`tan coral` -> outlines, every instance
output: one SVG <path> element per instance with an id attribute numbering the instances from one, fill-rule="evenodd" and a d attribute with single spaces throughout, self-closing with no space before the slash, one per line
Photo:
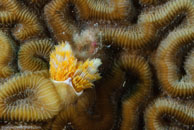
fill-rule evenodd
<path id="1" fill-rule="evenodd" d="M 132 49 L 136 49 L 141 48 L 146 46 L 156 34 L 154 33 L 156 32 L 154 27 L 152 24 L 148 23 L 142 23 L 140 24 L 134 25 L 127 27 L 100 27 L 99 31 L 100 30 L 103 42 L 110 44 L 111 43 L 115 45 L 120 47 Z"/>
<path id="2" fill-rule="evenodd" d="M 0 117 L 2 119 L 8 120 L 27 121 L 25 122 L 34 121 L 43 121 L 53 117 L 53 116 L 57 114 L 60 109 L 60 98 L 59 98 L 55 88 L 51 81 L 42 76 L 36 75 L 38 74 L 29 73 L 25 73 L 18 76 L 16 76 L 11 79 L 3 84 L 0 89 L 1 90 L 0 97 L 0 112 L 1 110 Z"/>
<path id="3" fill-rule="evenodd" d="M 68 123 L 74 123 L 71 125 L 75 125 L 73 124 L 77 122 L 74 122 L 74 120 L 76 117 L 75 115 L 77 110 L 76 109 L 81 107 L 82 108 L 88 109 L 89 105 L 90 107 L 95 98 L 94 91 L 88 90 L 90 91 L 85 91 L 79 98 L 76 103 L 68 105 L 68 107 L 67 107 L 60 112 L 56 117 L 52 124 L 52 129 L 55 130 L 60 130 L 64 128 Z"/>
<path id="4" fill-rule="evenodd" d="M 53 33 L 53 34 L 58 42 L 60 42 L 71 41 L 73 33 L 77 33 L 79 29 L 78 28 L 70 15 L 68 11 L 68 5 L 71 1 L 69 0 L 52 0 L 49 4 L 45 6 L 44 10 L 46 19 L 49 27 Z M 81 17 L 88 17 L 88 11 L 85 0 L 74 1 L 72 2 L 75 2 L 76 6 L 78 9 Z M 63 14 L 62 12 L 65 8 L 65 12 Z"/>
<path id="5" fill-rule="evenodd" d="M 10 64 L 14 58 L 14 54 L 15 50 L 14 49 L 13 42 L 7 34 L 3 33 L 5 32 L 0 31 L 0 53 L 1 51 L 0 60 L 0 77 L 2 78 L 6 78 L 10 76 L 14 73 L 14 69 Z"/>
<path id="6" fill-rule="evenodd" d="M 129 130 L 138 129 L 137 118 L 138 120 L 138 111 L 140 107 L 140 103 L 142 106 L 145 101 L 146 103 L 146 99 L 145 98 L 149 96 L 151 91 L 152 81 L 151 77 L 152 77 L 151 71 L 149 66 L 148 64 L 143 57 L 137 56 L 136 55 L 124 54 L 120 59 L 117 64 L 118 68 L 115 69 L 125 69 L 122 71 L 127 71 L 135 75 L 138 75 L 138 80 L 139 80 L 136 86 L 135 85 L 135 90 L 134 90 L 130 93 L 131 94 L 124 97 L 126 98 L 122 100 L 122 111 L 121 109 L 122 115 L 121 130 Z M 125 86 L 128 87 L 132 87 L 130 86 Z"/>
<path id="7" fill-rule="evenodd" d="M 128 13 L 131 11 L 132 5 L 131 1 L 123 0 L 102 0 L 104 1 L 96 0 L 85 0 L 87 5 L 89 9 L 89 14 L 88 19 L 96 19 L 101 20 L 99 19 L 108 20 L 122 20 L 126 18 L 127 18 Z"/>
<path id="8" fill-rule="evenodd" d="M 175 60 L 175 56 L 176 52 L 184 46 L 188 44 L 194 39 L 194 28 L 189 26 L 187 28 L 179 29 L 172 32 L 168 35 L 166 39 L 163 40 L 157 50 L 156 59 L 157 74 L 162 87 L 165 92 L 167 92 L 170 96 L 177 97 L 177 96 L 182 97 L 188 97 L 193 96 L 194 90 L 193 84 L 194 84 L 192 79 L 188 78 L 187 75 L 183 76 L 177 70 L 179 69 L 176 64 Z"/>
<path id="9" fill-rule="evenodd" d="M 23 41 L 30 38 L 30 37 L 34 37 L 39 35 L 43 30 L 43 29 L 38 20 L 36 16 L 33 12 L 31 12 L 26 8 L 28 7 L 23 6 L 16 0 L 2 0 L 1 2 L 1 6 L 3 9 L 4 10 L 0 10 L 0 23 L 7 24 L 16 24 L 16 25 L 12 31 L 14 36 L 17 40 Z"/>
<path id="10" fill-rule="evenodd" d="M 186 128 L 192 128 L 191 125 L 193 125 L 194 121 L 193 112 L 194 114 L 194 108 L 193 104 L 188 103 L 184 104 L 172 99 L 164 98 L 157 98 L 153 103 L 149 105 L 149 106 L 146 110 L 144 118 L 145 120 L 146 125 L 146 129 L 154 130 L 165 129 L 183 129 L 179 127 L 181 126 L 176 125 L 179 123 L 189 126 L 189 127 Z M 164 115 L 168 115 L 170 118 L 174 118 L 174 122 L 175 120 L 179 121 L 174 125 L 175 126 L 167 124 L 163 121 L 162 117 L 164 117 Z"/>
<path id="11" fill-rule="evenodd" d="M 63 41 L 63 42 L 72 40 L 72 36 L 74 33 L 78 33 L 80 29 L 79 28 L 76 24 L 75 19 L 72 18 L 71 14 L 68 9 L 68 6 L 70 3 L 75 5 L 76 9 L 78 10 L 79 16 L 76 16 L 80 19 L 89 20 L 96 19 L 101 20 L 99 19 L 108 20 L 120 20 L 126 18 L 131 9 L 128 8 L 132 8 L 131 3 L 130 3 L 126 0 L 117 0 L 105 1 L 85 0 L 52 0 L 45 8 L 45 14 L 47 22 L 57 41 L 59 42 Z M 66 11 L 62 12 L 64 8 L 65 10 Z"/>
<path id="12" fill-rule="evenodd" d="M 185 25 L 184 24 L 188 25 L 189 24 L 193 24 L 194 16 L 194 5 L 192 0 L 171 0 L 161 5 L 159 5 L 153 8 L 146 10 L 141 13 L 139 17 L 138 22 L 141 23 L 149 22 L 149 23 L 154 25 L 156 28 L 160 28 L 166 26 L 176 17 L 181 14 L 185 14 L 186 16 L 185 21 L 181 24 Z"/>
<path id="13" fill-rule="evenodd" d="M 142 57 L 124 54 L 122 57 L 118 62 L 117 60 L 113 70 L 113 72 L 109 76 L 104 79 L 101 86 L 98 86 L 96 96 L 96 105 L 97 113 L 89 114 L 87 112 L 89 105 L 89 103 L 85 102 L 81 102 L 84 104 L 81 106 L 79 106 L 79 102 L 76 106 L 70 106 L 68 110 L 69 110 L 69 112 L 65 110 L 59 115 L 57 117 L 53 125 L 53 128 L 57 129 L 62 128 L 69 122 L 71 122 L 73 127 L 77 129 L 84 130 L 88 130 L 92 129 L 97 130 L 104 130 L 111 129 L 112 126 L 113 128 L 113 123 L 115 118 L 114 111 L 115 111 L 115 107 L 111 102 L 110 98 L 113 93 L 116 89 L 120 89 L 122 86 L 121 84 L 124 79 L 123 73 L 130 72 L 136 73 L 140 75 L 141 75 L 141 83 L 137 85 L 137 92 L 134 92 L 134 95 L 130 96 L 129 96 L 123 101 L 122 110 L 122 117 L 123 119 L 121 125 L 121 129 L 132 129 L 137 127 L 137 124 L 135 125 L 136 120 L 138 115 L 137 114 L 136 110 L 138 109 L 140 102 L 143 102 L 145 97 L 149 95 L 151 87 L 151 75 L 148 64 L 145 61 Z M 84 101 L 88 98 L 92 98 L 91 97 L 87 97 Z"/>
<path id="14" fill-rule="evenodd" d="M 174 0 L 166 2 L 166 3 L 144 11 L 139 15 L 137 22 L 138 23 L 134 25 L 130 25 L 126 27 L 114 27 L 104 26 L 100 27 L 100 28 L 102 35 L 103 42 L 107 42 L 108 44 L 112 44 L 120 47 L 132 49 L 139 49 L 144 47 L 148 45 L 155 38 L 158 30 L 165 27 L 172 22 L 172 20 L 182 13 L 185 13 L 186 17 L 184 21 L 179 27 L 179 28 L 184 27 L 187 25 L 192 25 L 194 20 L 194 6 L 192 0 Z"/>
<path id="15" fill-rule="evenodd" d="M 51 40 L 47 39 L 35 39 L 33 40 L 32 40 L 25 42 L 25 44 L 21 46 L 19 51 L 18 54 L 18 64 L 20 71 L 37 71 L 45 69 L 48 69 L 49 61 L 49 59 L 50 53 L 53 47 L 53 44 Z"/>

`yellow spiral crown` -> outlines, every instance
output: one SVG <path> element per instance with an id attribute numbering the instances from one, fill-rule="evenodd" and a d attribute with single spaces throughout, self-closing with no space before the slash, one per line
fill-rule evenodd
<path id="1" fill-rule="evenodd" d="M 102 64 L 100 59 L 98 58 L 92 59 L 88 59 L 84 62 L 82 61 L 78 61 L 76 57 L 74 55 L 71 47 L 68 42 L 64 42 L 66 43 L 62 43 L 56 46 L 54 51 L 51 53 L 50 58 L 50 75 L 52 80 L 59 81 L 65 81 L 70 79 L 71 83 L 76 91 L 77 92 L 79 92 L 83 90 L 83 89 L 90 88 L 93 86 L 93 82 L 101 78 L 100 74 L 98 72 L 98 67 Z"/>

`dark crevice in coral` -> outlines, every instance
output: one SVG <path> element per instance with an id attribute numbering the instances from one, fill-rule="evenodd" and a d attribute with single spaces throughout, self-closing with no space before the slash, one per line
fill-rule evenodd
<path id="1" fill-rule="evenodd" d="M 42 55 L 36 54 L 34 54 L 34 57 L 37 58 L 42 61 L 48 64 L 49 64 L 49 61 L 47 60 L 50 60 Z"/>
<path id="2" fill-rule="evenodd" d="M 154 42 L 155 43 L 150 45 L 154 46 L 152 47 L 156 49 L 163 39 L 165 39 L 168 35 L 168 34 L 174 30 L 182 24 L 186 17 L 186 15 L 182 13 L 183 14 L 181 14 L 174 18 L 175 19 L 166 26 L 160 29 L 157 33 L 156 37 L 154 41 Z"/>
<path id="3" fill-rule="evenodd" d="M 187 74 L 186 71 L 184 67 L 185 67 L 184 64 L 187 58 L 188 58 L 189 52 L 191 52 L 191 51 L 194 46 L 193 42 L 192 42 L 190 43 L 189 43 L 185 46 L 181 47 L 181 49 L 178 49 L 180 50 L 176 53 L 175 58 L 175 60 L 176 64 L 179 69 L 179 74 L 181 75 L 179 80 L 184 76 L 188 75 Z"/>
<path id="4" fill-rule="evenodd" d="M 134 7 L 132 7 L 136 9 L 133 10 L 134 15 L 133 13 L 133 18 L 131 20 L 132 25 L 133 24 L 137 23 L 139 14 L 141 13 L 142 7 L 139 2 L 138 0 L 133 0 L 132 3 Z"/>

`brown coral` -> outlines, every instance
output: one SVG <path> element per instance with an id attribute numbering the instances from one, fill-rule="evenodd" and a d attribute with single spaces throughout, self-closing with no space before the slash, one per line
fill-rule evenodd
<path id="1" fill-rule="evenodd" d="M 192 0 L 172 0 L 165 3 L 166 4 L 159 5 L 156 7 L 152 9 L 150 9 L 143 11 L 139 17 L 138 21 L 141 22 L 149 22 L 149 23 L 154 25 L 156 28 L 160 28 L 165 26 L 169 24 L 173 19 L 182 13 L 186 15 L 186 18 L 184 22 L 187 24 L 191 24 L 193 23 L 194 15 L 194 6 Z"/>
<path id="2" fill-rule="evenodd" d="M 16 25 L 12 31 L 14 36 L 17 40 L 23 41 L 30 38 L 31 37 L 38 36 L 43 30 L 43 29 L 38 20 L 35 14 L 31 12 L 25 7 L 20 4 L 17 0 L 1 0 L 0 4 L 1 4 L 2 9 L 0 11 L 0 23 L 5 24 L 16 24 Z"/>
<path id="3" fill-rule="evenodd" d="M 175 120 L 178 120 L 178 122 L 182 123 L 182 124 L 190 126 L 194 124 L 194 119 L 193 115 L 194 111 L 194 107 L 193 105 L 188 103 L 186 104 L 181 103 L 178 101 L 172 99 L 164 98 L 158 98 L 148 107 L 145 114 L 145 118 L 146 128 L 150 130 L 169 129 L 181 129 L 180 126 L 177 126 L 178 123 L 177 123 L 173 125 L 167 125 L 167 124 L 163 118 L 166 115 L 171 117 L 171 118 L 175 117 L 174 121 L 175 123 Z"/>
<path id="4" fill-rule="evenodd" d="M 0 77 L 2 78 L 6 78 L 10 76 L 14 73 L 14 71 L 13 67 L 10 66 L 10 64 L 14 57 L 14 52 L 13 41 L 9 38 L 11 37 L 6 36 L 8 35 L 6 34 L 1 31 L 0 32 L 0 53 L 1 51 L 0 60 Z"/>
<path id="5" fill-rule="evenodd" d="M 87 19 L 96 19 L 101 20 L 99 19 L 108 20 L 121 20 L 127 17 L 128 14 L 132 7 L 131 5 L 131 1 L 123 0 L 110 0 L 112 1 L 104 0 L 105 1 L 97 0 L 98 1 L 92 0 L 85 0 L 87 5 L 89 9 L 88 15 L 89 13 L 89 15 Z"/>
<path id="6" fill-rule="evenodd" d="M 174 59 L 175 59 L 175 52 L 178 52 L 178 50 L 189 43 L 193 40 L 194 40 L 194 31 L 193 27 L 189 27 L 177 30 L 176 30 L 170 33 L 167 38 L 163 40 L 159 47 L 157 51 L 156 61 L 157 65 L 157 72 L 160 83 L 161 81 L 162 87 L 169 95 L 170 95 L 174 97 L 180 96 L 181 97 L 186 97 L 193 96 L 194 90 L 193 84 L 194 84 L 192 79 L 188 78 L 190 77 L 186 75 L 185 76 L 181 76 L 181 73 L 179 73 L 178 68 Z"/>
<path id="7" fill-rule="evenodd" d="M 141 24 L 135 25 L 127 27 L 120 27 L 122 28 L 114 27 L 101 27 L 100 30 L 102 34 L 102 40 L 106 43 L 112 43 L 120 47 L 134 49 L 142 48 L 143 47 L 148 43 L 149 43 L 151 39 L 155 36 L 155 29 L 153 25 L 149 23 L 143 23 Z"/>
<path id="8" fill-rule="evenodd" d="M 136 86 L 136 90 L 132 90 L 135 92 L 131 92 L 131 94 L 125 97 L 125 98 L 122 102 L 122 117 L 121 130 L 137 129 L 137 124 L 136 124 L 138 117 L 138 110 L 140 106 L 141 103 L 142 105 L 144 101 L 145 103 L 145 97 L 147 97 L 150 95 L 152 82 L 151 76 L 152 76 L 149 65 L 148 64 L 143 57 L 130 55 L 125 55 L 121 57 L 119 62 L 118 63 L 119 69 L 123 69 L 124 73 L 125 72 L 129 71 L 133 75 L 137 75 L 139 79 L 139 80 Z"/>
<path id="9" fill-rule="evenodd" d="M 179 14 L 184 13 L 186 14 L 186 18 L 181 27 L 186 24 L 193 24 L 194 14 L 194 6 L 191 0 L 174 0 L 176 1 L 171 1 L 167 2 L 163 5 L 160 5 L 150 10 L 146 10 L 142 12 L 139 16 L 137 23 L 137 24 L 131 26 L 125 27 L 111 27 L 107 26 L 103 27 L 100 28 L 102 35 L 102 37 L 103 41 L 114 44 L 121 47 L 132 49 L 138 49 L 144 47 L 150 43 L 156 36 L 157 31 L 163 27 L 167 26 L 173 19 L 179 15 Z"/>
<path id="10" fill-rule="evenodd" d="M 51 81 L 42 76 L 39 76 L 36 72 L 35 74 L 31 73 L 24 73 L 23 75 L 17 76 L 14 77 L 5 83 L 4 84 L 0 89 L 1 89 L 0 98 L 0 112 L 1 110 L 0 117 L 2 119 L 8 120 L 29 121 L 40 121 L 45 120 L 51 118 L 58 113 L 58 112 L 60 108 L 60 101 L 55 89 Z"/>
<path id="11" fill-rule="evenodd" d="M 115 115 L 116 106 L 112 103 L 110 98 L 114 91 L 120 87 L 123 80 L 124 78 L 123 73 L 124 72 L 119 69 L 118 71 L 115 71 L 110 75 L 107 78 L 103 79 L 101 83 L 99 83 L 97 88 L 96 89 L 96 97 L 94 97 L 94 94 L 90 92 L 92 91 L 86 92 L 84 92 L 80 97 L 75 104 L 68 106 L 67 110 L 65 109 L 58 115 L 56 119 L 53 123 L 52 128 L 58 130 L 64 128 L 65 124 L 66 126 L 68 122 L 71 122 L 74 128 L 82 130 L 92 130 L 90 129 L 99 130 L 97 129 L 106 130 L 111 129 L 113 126 L 114 121 L 116 116 Z M 96 99 L 95 104 L 95 109 L 94 113 L 89 113 L 88 110 L 90 109 L 93 99 L 94 98 Z"/>
<path id="12" fill-rule="evenodd" d="M 44 10 L 45 10 L 45 14 L 47 22 L 56 39 L 58 42 L 63 41 L 70 41 L 73 33 L 78 32 L 78 28 L 70 15 L 70 11 L 68 10 L 69 4 L 72 1 L 68 0 L 53 0 L 47 5 L 46 6 Z M 78 1 L 74 1 L 77 6 L 79 9 L 82 17 L 87 17 L 88 10 L 85 6 L 85 2 L 84 0 L 80 0 Z M 63 14 L 63 11 L 65 8 L 65 12 Z"/>
<path id="13" fill-rule="evenodd" d="M 47 22 L 51 30 L 55 36 L 58 42 L 63 41 L 70 41 L 72 40 L 72 36 L 74 33 L 78 33 L 80 29 L 79 28 L 76 24 L 76 19 L 72 17 L 73 14 L 67 9 L 71 7 L 70 6 L 72 3 L 76 8 L 78 11 L 80 20 L 81 19 L 86 19 L 84 20 L 93 19 L 113 20 L 120 19 L 118 20 L 123 19 L 127 16 L 129 11 L 128 10 L 131 6 L 127 0 L 114 0 L 110 2 L 90 0 L 62 0 L 52 0 L 45 8 L 45 14 Z"/>
<path id="14" fill-rule="evenodd" d="M 71 122 L 72 123 L 74 123 L 74 119 L 76 118 L 75 116 L 76 112 L 76 108 L 80 108 L 80 107 L 87 109 L 88 109 L 87 107 L 91 106 L 92 102 L 93 102 L 95 97 L 94 95 L 94 91 L 88 90 L 90 91 L 85 91 L 80 97 L 76 103 L 72 104 L 71 104 L 59 113 L 52 124 L 52 129 L 55 130 L 60 130 L 64 128 L 67 124 Z"/>
<path id="15" fill-rule="evenodd" d="M 18 54 L 18 64 L 20 71 L 38 71 L 44 69 L 48 69 L 49 59 L 50 53 L 53 47 L 53 44 L 51 40 L 47 39 L 44 39 L 40 40 L 32 40 L 25 42 L 25 44 L 21 46 L 19 51 Z"/>
<path id="16" fill-rule="evenodd" d="M 8 113 L 1 116 L 1 121 L 8 119 L 11 123 L 15 120 L 22 120 L 22 124 L 28 121 L 44 121 L 49 124 L 44 128 L 61 129 L 70 125 L 77 129 L 85 130 L 98 129 L 102 130 L 117 129 L 152 129 L 193 129 L 193 118 L 188 114 L 193 112 L 193 103 L 188 100 L 193 100 L 193 84 L 194 78 L 193 61 L 193 34 L 194 4 L 193 0 L 88 0 L 31 0 L 27 1 L 15 0 L 0 0 L 0 29 L 6 32 L 10 33 L 10 28 L 13 28 L 11 33 L 14 38 L 16 43 L 24 43 L 27 45 L 22 45 L 19 50 L 18 61 L 21 71 L 29 70 L 21 65 L 20 58 L 32 60 L 24 60 L 24 64 L 42 59 L 39 53 L 32 57 L 31 53 L 21 56 L 20 53 L 24 47 L 30 47 L 29 40 L 36 41 L 44 41 L 39 38 L 43 28 L 49 39 L 54 37 L 56 41 L 70 41 L 72 48 L 72 52 L 76 54 L 76 59 L 71 62 L 65 62 L 59 66 L 54 65 L 56 60 L 52 61 L 57 73 L 53 70 L 53 74 L 59 75 L 53 79 L 59 79 L 65 75 L 65 83 L 52 80 L 44 64 L 44 58 L 40 66 L 35 68 L 30 81 L 26 80 L 25 76 L 30 74 L 16 74 L 17 78 L 9 79 L 2 87 L 1 96 L 3 101 L 2 106 L 9 102 L 8 108 L 4 108 Z M 28 100 L 19 99 L 15 102 L 14 98 L 24 98 L 33 92 L 27 91 L 24 86 L 20 88 L 15 81 L 22 82 L 21 84 L 33 83 L 32 81 L 43 80 L 36 85 L 45 86 L 46 82 L 55 89 L 51 92 L 45 88 L 44 93 L 39 97 L 43 96 L 48 97 L 47 92 L 52 93 L 47 102 L 46 98 L 42 103 L 49 103 L 50 100 L 61 101 L 57 105 L 57 111 L 62 110 L 57 116 L 58 112 L 51 114 L 49 118 L 36 115 L 29 115 L 24 113 L 27 111 L 19 111 L 12 115 L 9 114 L 19 110 L 27 110 L 30 108 L 23 104 Z M 92 67 L 87 67 L 88 61 L 85 67 L 85 71 L 75 70 L 73 63 L 80 63 L 85 59 L 99 56 L 104 58 L 103 64 L 100 68 L 102 79 L 92 84 L 88 84 L 81 78 L 88 77 L 87 73 Z M 40 43 L 37 47 L 31 46 L 36 52 L 44 50 L 46 51 L 47 45 Z M 98 42 L 102 45 L 104 52 L 94 55 L 94 51 Z M 96 84 L 91 90 L 97 93 L 85 96 L 90 89 L 87 89 Z M 61 52 L 56 59 L 67 58 L 68 52 L 65 56 Z M 150 94 L 151 84 L 153 79 L 153 93 Z M 124 55 L 117 51 L 126 51 L 129 53 Z M 35 100 L 33 96 L 29 96 L 29 101 Z M 143 114 L 145 110 L 145 119 L 143 121 Z M 182 112 L 182 109 L 186 109 L 187 113 Z M 112 68 L 114 61 L 116 61 L 116 65 Z M 151 102 L 154 100 L 148 107 L 147 102 Z M 18 94 L 18 90 L 25 89 Z M 40 22 L 47 24 L 41 26 Z M 88 31 L 88 36 L 83 34 Z M 12 55 L 10 58 L 16 61 Z M 71 66 L 69 70 L 65 66 Z M 10 106 L 14 104 L 18 108 Z M 48 109 L 45 115 L 49 115 Z M 40 72 L 37 70 L 46 69 Z M 79 74 L 77 78 L 73 76 Z M 113 72 L 109 75 L 108 71 Z M 45 49 L 39 50 L 39 47 Z M 7 98 L 3 95 L 9 95 Z M 159 95 L 164 98 L 158 98 Z M 38 105 L 35 110 L 39 109 Z M 71 80 L 72 76 L 75 80 Z M 151 70 L 154 76 L 152 77 Z M 173 97 L 174 99 L 168 98 Z"/>

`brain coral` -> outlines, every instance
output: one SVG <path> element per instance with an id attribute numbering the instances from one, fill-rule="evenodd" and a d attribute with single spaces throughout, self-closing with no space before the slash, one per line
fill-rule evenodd
<path id="1" fill-rule="evenodd" d="M 70 130 L 74 129 L 83 130 L 132 130 L 143 129 L 150 130 L 173 129 L 179 129 L 190 130 L 194 129 L 193 115 L 194 81 L 194 0 L 27 0 L 0 0 L 0 115 L 0 130 L 11 125 L 15 130 L 18 125 L 27 126 L 38 126 L 38 129 L 52 130 L 58 130 L 65 129 Z"/>

